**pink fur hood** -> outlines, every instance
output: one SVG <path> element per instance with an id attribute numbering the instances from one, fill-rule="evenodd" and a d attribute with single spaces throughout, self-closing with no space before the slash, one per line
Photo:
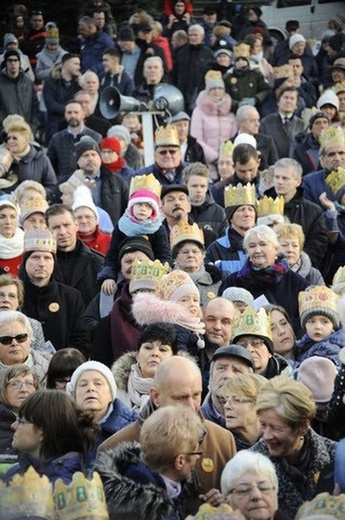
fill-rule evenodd
<path id="1" fill-rule="evenodd" d="M 211 116 L 222 115 L 226 115 L 230 112 L 232 100 L 229 94 L 225 93 L 223 98 L 219 104 L 216 104 L 209 96 L 207 91 L 203 89 L 199 94 L 196 101 L 196 106 L 203 112 L 207 115 L 213 115 Z"/>

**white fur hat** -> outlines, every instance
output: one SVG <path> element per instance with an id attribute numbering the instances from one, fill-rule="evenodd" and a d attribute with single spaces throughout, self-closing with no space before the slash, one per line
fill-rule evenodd
<path id="1" fill-rule="evenodd" d="M 103 375 L 107 381 L 111 392 L 113 402 L 116 397 L 117 392 L 117 388 L 115 380 L 113 375 L 109 368 L 105 365 L 97 361 L 87 361 L 78 367 L 72 374 L 71 381 L 67 383 L 66 390 L 68 394 L 74 397 L 75 392 L 77 383 L 80 377 L 84 372 L 89 371 L 96 371 Z"/>

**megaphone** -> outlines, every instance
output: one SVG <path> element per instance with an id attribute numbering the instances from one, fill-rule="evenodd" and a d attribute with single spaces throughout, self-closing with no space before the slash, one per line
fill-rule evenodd
<path id="1" fill-rule="evenodd" d="M 153 101 L 154 106 L 156 110 L 161 111 L 167 111 L 173 116 L 182 111 L 184 111 L 184 98 L 182 93 L 179 89 L 174 86 L 169 84 L 161 83 L 156 86 L 154 90 Z"/>
<path id="2" fill-rule="evenodd" d="M 100 106 L 100 111 L 103 117 L 107 119 L 113 119 L 117 116 L 120 111 L 129 112 L 134 111 L 138 111 L 142 107 L 143 103 L 132 97 L 128 96 L 122 96 L 118 89 L 114 87 L 107 87 L 101 94 L 99 108 Z"/>

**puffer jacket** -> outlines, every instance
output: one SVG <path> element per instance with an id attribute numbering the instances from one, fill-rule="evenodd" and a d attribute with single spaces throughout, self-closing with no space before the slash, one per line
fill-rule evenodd
<path id="1" fill-rule="evenodd" d="M 300 340 L 298 340 L 294 351 L 295 359 L 299 364 L 306 359 L 310 358 L 312 356 L 324 357 L 334 362 L 336 366 L 340 367 L 339 351 L 340 353 L 341 348 L 345 347 L 345 330 L 341 327 L 322 341 L 318 342 L 314 342 L 306 333 Z"/>

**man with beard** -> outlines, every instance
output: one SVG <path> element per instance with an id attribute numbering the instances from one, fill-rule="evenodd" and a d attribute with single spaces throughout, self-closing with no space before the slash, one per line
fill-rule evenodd
<path id="1" fill-rule="evenodd" d="M 56 133 L 52 138 L 49 144 L 47 154 L 52 164 L 57 176 L 59 183 L 64 182 L 73 172 L 75 165 L 75 144 L 80 140 L 82 136 L 89 136 L 98 143 L 102 140 L 102 135 L 85 126 L 84 122 L 85 114 L 81 101 L 71 100 L 66 103 L 64 115 L 67 123 L 67 128 Z"/>

